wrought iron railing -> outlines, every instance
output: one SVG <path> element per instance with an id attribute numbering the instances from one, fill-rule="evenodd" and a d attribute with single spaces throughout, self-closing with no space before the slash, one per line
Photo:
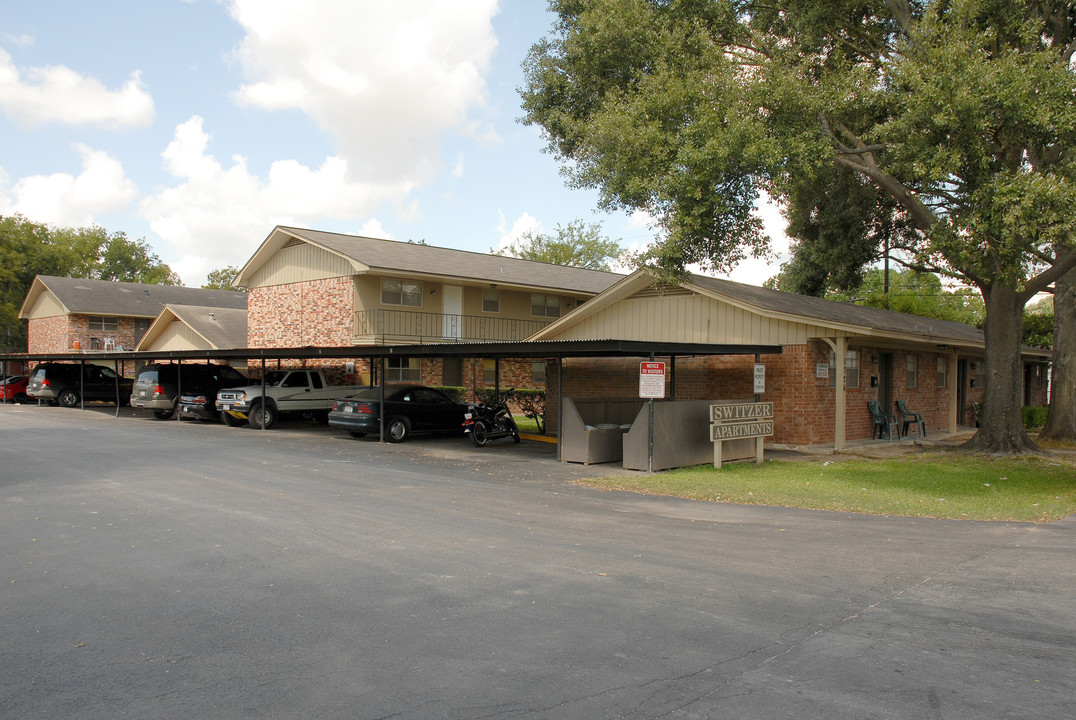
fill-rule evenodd
<path id="1" fill-rule="evenodd" d="M 370 311 L 358 311 L 355 315 L 355 333 L 358 340 L 380 344 L 399 342 L 439 343 L 448 342 L 514 341 L 522 340 L 550 323 L 540 320 L 525 320 L 495 317 L 377 309 Z"/>

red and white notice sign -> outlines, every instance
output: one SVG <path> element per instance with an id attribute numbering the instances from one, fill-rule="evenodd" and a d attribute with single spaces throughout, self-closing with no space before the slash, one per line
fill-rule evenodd
<path id="1" fill-rule="evenodd" d="M 665 384 L 666 364 L 662 362 L 641 362 L 639 380 L 639 398 L 646 398 L 661 399 L 665 397 Z"/>

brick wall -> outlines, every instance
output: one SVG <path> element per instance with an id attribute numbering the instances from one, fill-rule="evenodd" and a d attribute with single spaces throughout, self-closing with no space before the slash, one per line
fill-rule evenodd
<path id="1" fill-rule="evenodd" d="M 762 356 L 761 360 L 766 366 L 766 391 L 759 399 L 775 403 L 775 434 L 771 442 L 798 445 L 833 443 L 834 435 L 836 389 L 830 386 L 830 377 L 817 377 L 816 365 L 829 365 L 829 346 L 819 341 L 785 348 L 783 354 Z M 878 378 L 883 352 L 891 356 L 891 395 L 895 405 L 889 412 L 896 413 L 895 400 L 903 399 L 910 410 L 922 412 L 928 432 L 948 431 L 950 383 L 956 381 L 955 368 L 949 366 L 944 387 L 938 387 L 938 359 L 944 355 L 933 353 L 916 353 L 916 379 L 913 387 L 908 387 L 907 351 L 853 345 L 848 348 L 859 352 L 859 386 L 846 388 L 846 440 L 871 438 L 875 427 L 866 403 L 879 399 L 881 381 L 872 386 L 871 378 Z M 753 355 L 679 358 L 667 367 L 667 398 L 671 399 L 675 377 L 675 400 L 753 400 Z M 570 359 L 564 360 L 564 395 L 574 398 L 637 398 L 639 358 Z M 557 426 L 557 386 L 555 361 L 548 364 L 547 423 L 553 432 Z M 982 388 L 968 388 L 968 403 L 981 397 Z"/>
<path id="2" fill-rule="evenodd" d="M 354 287 L 351 277 L 334 278 L 250 289 L 248 297 L 248 346 L 253 347 L 345 346 L 353 343 L 354 310 Z"/>
<path id="3" fill-rule="evenodd" d="M 101 346 L 95 349 L 102 349 L 106 340 L 112 340 L 117 348 L 133 349 L 136 344 L 134 318 L 126 317 L 117 317 L 117 331 L 89 330 L 89 316 L 73 314 L 68 316 L 58 316 L 28 320 L 28 353 L 56 353 L 71 352 L 78 340 L 80 350 L 92 350 L 92 340 L 99 340 Z"/>

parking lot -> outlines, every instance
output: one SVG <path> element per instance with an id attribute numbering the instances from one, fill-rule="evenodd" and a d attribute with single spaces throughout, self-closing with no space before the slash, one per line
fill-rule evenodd
<path id="1" fill-rule="evenodd" d="M 719 504 L 601 491 L 571 484 L 573 478 L 614 469 L 558 464 L 552 444 L 499 442 L 478 450 L 461 436 L 383 444 L 302 422 L 267 431 L 152 419 L 133 410 L 0 406 L 0 628 L 0 718 L 234 717 L 403 718 L 1062 718 L 1076 705 L 1076 517 L 1047 525 L 922 520 Z"/>

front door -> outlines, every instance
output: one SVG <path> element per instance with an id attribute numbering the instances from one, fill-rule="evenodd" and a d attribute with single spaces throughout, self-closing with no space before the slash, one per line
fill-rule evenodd
<path id="1" fill-rule="evenodd" d="M 462 336 L 462 286 L 443 285 L 443 337 L 447 340 L 459 340 Z"/>

